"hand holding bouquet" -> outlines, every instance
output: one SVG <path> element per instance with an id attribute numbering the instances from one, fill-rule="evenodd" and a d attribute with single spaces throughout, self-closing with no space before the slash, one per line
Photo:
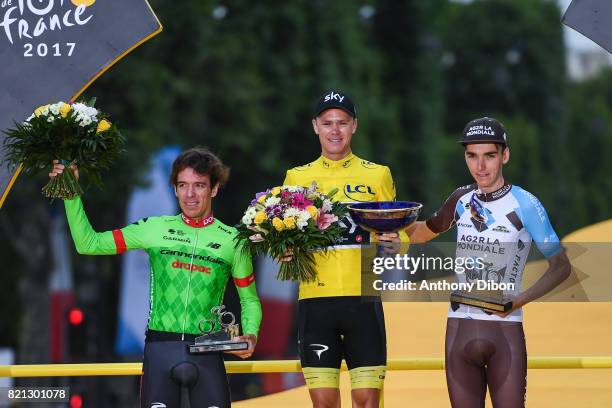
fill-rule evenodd
<path id="1" fill-rule="evenodd" d="M 7 150 L 6 161 L 15 165 L 22 163 L 23 169 L 28 172 L 36 172 L 46 168 L 55 159 L 60 159 L 60 163 L 67 166 L 77 164 L 81 172 L 86 174 L 94 184 L 101 186 L 100 170 L 107 169 L 114 159 L 123 151 L 124 139 L 115 126 L 107 120 L 107 116 L 92 106 L 95 100 L 91 100 L 90 104 L 78 103 L 71 104 L 60 102 L 39 107 L 25 122 L 16 124 L 14 129 L 7 130 L 4 144 Z M 44 196 L 52 198 L 70 198 L 82 194 L 82 190 L 72 171 L 66 171 L 51 180 L 42 190 Z"/>
<path id="2" fill-rule="evenodd" d="M 330 200 L 338 190 L 336 188 L 326 195 L 317 191 L 316 182 L 308 188 L 297 186 L 287 186 L 275 187 L 264 192 L 258 193 L 247 209 L 238 228 L 238 239 L 244 243 L 243 249 L 253 255 L 269 255 L 276 259 L 282 258 L 290 250 L 294 254 L 290 261 L 281 263 L 281 267 L 277 278 L 281 280 L 296 280 L 308 282 L 316 279 L 314 251 L 325 251 L 329 247 L 339 242 L 342 236 L 343 228 L 339 221 L 348 213 L 345 205 Z"/>

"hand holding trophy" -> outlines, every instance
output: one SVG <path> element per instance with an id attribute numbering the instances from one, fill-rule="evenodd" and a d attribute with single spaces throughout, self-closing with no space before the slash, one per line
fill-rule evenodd
<path id="1" fill-rule="evenodd" d="M 190 353 L 201 353 L 230 352 L 244 358 L 248 357 L 252 354 L 256 340 L 254 335 L 239 336 L 239 324 L 235 323 L 235 317 L 233 313 L 225 310 L 225 305 L 212 307 L 210 319 L 203 319 L 199 322 L 198 326 L 203 335 L 196 338 L 194 344 L 188 346 Z"/>

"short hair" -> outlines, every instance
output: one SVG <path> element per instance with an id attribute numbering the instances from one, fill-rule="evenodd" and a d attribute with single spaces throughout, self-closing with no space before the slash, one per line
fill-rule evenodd
<path id="1" fill-rule="evenodd" d="M 227 166 L 223 164 L 221 160 L 208 149 L 204 147 L 197 146 L 184 151 L 173 161 L 171 174 L 169 180 L 171 185 L 175 186 L 177 183 L 178 174 L 186 168 L 191 168 L 197 173 L 201 175 L 208 175 L 211 183 L 211 188 L 218 184 L 220 187 L 228 181 L 230 170 Z"/>

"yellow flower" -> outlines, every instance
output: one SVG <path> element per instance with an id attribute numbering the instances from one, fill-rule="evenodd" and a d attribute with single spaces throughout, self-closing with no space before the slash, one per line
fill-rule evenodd
<path id="1" fill-rule="evenodd" d="M 284 218 L 283 224 L 284 222 L 284 226 L 288 229 L 295 229 L 296 227 L 296 221 L 294 217 L 289 217 L 285 219 Z"/>
<path id="2" fill-rule="evenodd" d="M 316 207 L 311 205 L 306 208 L 306 211 L 310 214 L 311 218 L 316 219 L 318 212 L 318 211 Z"/>
<path id="3" fill-rule="evenodd" d="M 111 128 L 111 123 L 104 119 L 99 122 L 96 130 L 96 134 L 103 132 Z"/>
<path id="4" fill-rule="evenodd" d="M 265 201 L 267 197 L 267 196 L 268 195 L 264 194 L 258 198 L 257 202 L 263 204 Z"/>
<path id="5" fill-rule="evenodd" d="M 276 217 L 272 220 L 272 224 L 275 229 L 280 232 L 284 230 L 285 228 L 285 226 L 283 222 L 280 218 Z"/>
<path id="6" fill-rule="evenodd" d="M 278 196 L 281 192 L 281 188 L 279 187 L 274 187 L 271 191 L 271 192 L 274 196 Z"/>
<path id="7" fill-rule="evenodd" d="M 257 212 L 254 218 L 254 223 L 257 225 L 261 224 L 263 222 L 267 219 L 267 216 L 265 212 L 261 211 L 259 212 Z"/>
<path id="8" fill-rule="evenodd" d="M 35 116 L 38 117 L 42 114 L 43 110 L 49 106 L 49 104 L 38 107 L 34 112 Z"/>
<path id="9" fill-rule="evenodd" d="M 60 108 L 60 113 L 63 118 L 67 117 L 68 113 L 72 110 L 72 108 L 70 104 L 63 103 L 61 107 Z"/>

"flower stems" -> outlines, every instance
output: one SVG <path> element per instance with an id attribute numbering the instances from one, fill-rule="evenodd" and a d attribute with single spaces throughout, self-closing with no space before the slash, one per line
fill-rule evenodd
<path id="1" fill-rule="evenodd" d="M 73 172 L 70 167 L 76 161 L 70 162 L 63 160 L 59 161 L 66 166 L 66 170 L 64 172 L 53 178 L 42 188 L 42 193 L 45 197 L 50 198 L 71 199 L 76 196 L 80 196 L 83 192 Z"/>

